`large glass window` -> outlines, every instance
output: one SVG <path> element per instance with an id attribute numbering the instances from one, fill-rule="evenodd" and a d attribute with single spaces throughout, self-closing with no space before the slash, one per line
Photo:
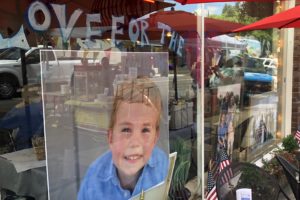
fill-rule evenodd
<path id="1" fill-rule="evenodd" d="M 220 73 L 220 75 L 216 80 L 212 80 L 212 84 L 217 81 L 224 85 L 229 85 L 234 82 L 226 80 L 231 78 L 240 85 L 240 95 L 236 97 L 234 105 L 235 109 L 233 118 L 226 123 L 234 123 L 234 133 L 240 140 L 235 142 L 233 146 L 238 147 L 240 151 L 236 155 L 236 159 L 240 160 L 239 156 L 241 151 L 247 151 L 246 156 L 242 158 L 250 161 L 257 152 L 272 141 L 276 140 L 276 134 L 279 128 L 276 126 L 278 106 L 281 104 L 278 100 L 278 95 L 280 95 L 277 91 L 278 77 L 282 76 L 278 71 L 279 66 L 278 61 L 281 55 L 278 51 L 278 43 L 274 42 L 279 36 L 279 32 L 275 30 L 260 31 L 256 31 L 241 33 L 236 37 L 236 41 L 245 44 L 244 49 L 237 55 L 233 55 L 229 49 L 224 49 L 226 56 L 224 56 L 225 63 L 217 63 L 218 67 L 214 73 Z M 255 8 L 256 3 L 241 3 L 234 5 L 227 5 L 228 8 L 235 9 L 240 12 L 245 12 L 249 18 L 259 18 L 271 15 L 276 8 L 276 4 L 266 3 L 261 6 L 270 13 L 265 11 L 264 16 L 250 8 Z M 227 112 L 231 111 L 231 105 L 230 98 L 227 94 L 217 97 L 221 104 L 220 112 Z M 222 16 L 226 15 L 225 10 Z M 228 90 L 230 97 L 231 90 Z M 231 158 L 235 157 L 232 153 Z M 222 109 L 222 105 L 226 108 Z M 226 110 L 227 105 L 229 110 Z"/>
<path id="2" fill-rule="evenodd" d="M 281 109 L 282 103 L 280 81 L 283 76 L 281 69 L 282 69 L 282 49 L 278 41 L 282 36 L 278 30 L 259 30 L 240 33 L 209 38 L 206 44 L 205 57 L 207 65 L 205 66 L 209 71 L 208 80 L 205 91 L 205 143 L 209 148 L 205 148 L 205 165 L 209 168 L 208 164 L 212 162 L 219 163 L 224 150 L 231 162 L 253 162 L 274 147 L 282 136 L 281 131 L 282 126 L 278 116 L 281 116 Z M 221 14 L 211 15 L 211 17 L 230 20 L 244 24 L 250 23 L 273 14 L 277 11 L 279 4 L 275 3 L 261 3 L 257 6 L 258 3 L 248 2 L 241 3 L 223 3 L 224 6 Z M 219 41 L 219 46 L 213 45 L 212 41 Z M 224 41 L 219 38 L 224 36 Z"/>
<path id="3" fill-rule="evenodd" d="M 0 24 L 0 188 L 0 199 L 27 197 L 37 199 L 76 199 L 90 165 L 97 157 L 112 149 L 118 152 L 118 146 L 112 143 L 111 124 L 111 114 L 117 106 L 113 104 L 115 100 L 129 97 L 123 94 L 123 82 L 130 81 L 133 89 L 136 85 L 133 79 L 146 78 L 158 85 L 163 107 L 155 132 L 160 140 L 152 142 L 156 155 L 168 158 L 168 154 L 177 152 L 176 162 L 172 156 L 168 163 L 162 163 L 162 167 L 171 166 L 168 174 L 158 174 L 163 184 L 155 181 L 156 187 L 146 181 L 141 183 L 134 179 L 128 186 L 123 182 L 130 171 L 128 166 L 140 159 L 147 170 L 140 166 L 136 178 L 145 173 L 151 174 L 147 167 L 152 166 L 155 159 L 139 152 L 125 154 L 122 158 L 130 164 L 124 168 L 113 158 L 105 160 L 111 168 L 111 177 L 103 176 L 117 185 L 120 192 L 111 194 L 138 198 L 151 187 L 154 191 L 165 191 L 170 199 L 204 198 L 207 187 L 207 171 L 220 163 L 221 154 L 226 153 L 230 162 L 253 162 L 274 147 L 286 133 L 284 116 L 287 100 L 285 60 L 287 43 L 282 39 L 287 37 L 285 32 L 275 29 L 229 33 L 233 30 L 278 12 L 284 7 L 282 2 L 235 2 L 183 5 L 171 0 L 164 1 L 138 0 L 105 0 L 79 1 L 35 1 L 4 3 Z M 139 90 L 145 110 L 125 106 L 129 114 L 124 117 L 139 123 L 146 110 L 150 114 L 157 109 L 152 100 L 153 90 L 148 88 Z M 125 121 L 119 131 L 125 135 L 119 146 L 125 145 L 126 137 L 132 136 L 131 122 Z M 152 120 L 142 123 L 142 136 L 136 140 L 144 140 L 152 129 Z M 140 99 L 133 98 L 131 103 L 140 103 Z M 153 172 L 151 178 L 155 179 L 157 174 Z M 26 164 L 20 162 L 24 157 Z M 156 151 L 156 146 L 163 151 Z"/>

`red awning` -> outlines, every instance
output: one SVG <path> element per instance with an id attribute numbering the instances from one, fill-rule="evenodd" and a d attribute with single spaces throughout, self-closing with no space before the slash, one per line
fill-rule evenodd
<path id="1" fill-rule="evenodd" d="M 182 35 L 196 35 L 197 31 L 197 24 L 200 24 L 200 18 L 193 14 L 188 12 L 182 11 L 162 11 L 150 15 L 149 21 L 150 27 L 157 27 L 157 23 L 160 22 L 169 25 L 173 31 L 175 31 Z M 210 18 L 205 18 L 204 23 L 204 27 L 205 37 L 211 37 L 224 34 L 229 33 L 233 30 L 239 28 L 243 26 L 242 24 L 221 20 Z"/>
<path id="2" fill-rule="evenodd" d="M 210 18 L 205 18 L 205 24 L 204 28 L 205 36 L 207 37 L 211 37 L 215 36 L 230 33 L 232 29 L 233 30 L 243 26 L 243 24 L 233 22 L 222 20 Z"/>
<path id="3" fill-rule="evenodd" d="M 244 26 L 244 27 L 233 30 L 233 32 L 237 32 L 253 30 L 265 29 L 276 28 L 300 28 L 300 5 L 282 12 L 263 19 L 248 25 Z"/>
<path id="4" fill-rule="evenodd" d="M 205 3 L 220 2 L 244 2 L 242 1 L 247 2 L 272 2 L 276 0 L 174 0 L 182 4 L 190 4 Z"/>

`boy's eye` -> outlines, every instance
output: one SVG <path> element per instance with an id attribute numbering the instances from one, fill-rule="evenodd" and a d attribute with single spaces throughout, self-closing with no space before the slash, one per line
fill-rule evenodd
<path id="1" fill-rule="evenodd" d="M 143 128 L 142 131 L 142 133 L 146 133 L 150 132 L 150 128 Z"/>
<path id="2" fill-rule="evenodd" d="M 130 132 L 130 128 L 122 128 L 121 131 L 123 133 L 129 133 Z"/>

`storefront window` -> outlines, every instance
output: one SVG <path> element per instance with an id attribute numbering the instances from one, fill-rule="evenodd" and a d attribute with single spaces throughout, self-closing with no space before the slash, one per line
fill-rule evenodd
<path id="1" fill-rule="evenodd" d="M 113 171 L 98 174 L 116 184 L 110 188 L 118 188 L 117 192 L 110 192 L 111 198 L 142 198 L 144 194 L 153 195 L 153 199 L 163 192 L 171 199 L 204 198 L 207 190 L 207 172 L 212 170 L 227 155 L 229 162 L 253 162 L 274 147 L 286 133 L 285 109 L 287 104 L 285 79 L 291 68 L 285 69 L 286 46 L 290 47 L 284 40 L 287 36 L 286 32 L 275 29 L 230 33 L 235 29 L 281 11 L 287 4 L 280 2 L 229 2 L 206 4 L 180 5 L 174 1 L 118 0 L 96 0 L 91 1 L 42 1 L 3 3 L 3 19 L 0 23 L 0 161 L 0 199 L 18 198 L 37 199 L 83 199 L 88 196 L 87 184 L 93 183 L 93 177 L 86 174 L 95 172 L 91 164 L 111 151 L 111 159 L 105 159 Z M 136 141 L 151 141 L 140 150 L 127 152 L 126 148 L 134 127 L 130 120 L 142 127 L 143 136 L 137 137 Z M 159 162 L 166 173 L 151 172 L 153 162 L 158 157 L 167 162 Z M 151 87 L 141 88 L 140 79 L 149 83 Z M 116 126 L 125 136 L 113 135 Z M 147 173 L 153 180 L 140 182 Z M 119 106 L 128 113 L 118 114 Z M 129 163 L 126 168 L 117 158 Z M 122 125 L 117 124 L 122 119 L 128 119 Z M 120 155 L 121 147 L 125 149 L 125 155 Z M 104 163 L 96 163 L 105 170 Z M 119 144 L 113 142 L 115 137 L 119 139 Z M 129 166 L 138 162 L 138 168 Z M 133 177 L 133 182 L 124 183 Z M 156 158 L 151 157 L 153 151 Z M 154 137 L 147 133 L 154 133 Z"/>
<path id="2" fill-rule="evenodd" d="M 206 68 L 210 71 L 205 91 L 205 144 L 210 147 L 205 149 L 205 166 L 209 168 L 209 163 L 214 162 L 218 163 L 224 149 L 230 162 L 242 162 L 240 161 L 252 162 L 256 160 L 275 146 L 277 142 L 284 135 L 280 134 L 282 121 L 277 117 L 281 115 L 282 110 L 280 109 L 282 104 L 280 81 L 283 75 L 280 69 L 282 68 L 282 47 L 278 42 L 282 36 L 279 31 L 275 30 L 261 30 L 239 33 L 235 36 L 231 35 L 226 35 L 210 38 L 206 44 Z M 223 11 L 220 15 L 214 15 L 211 17 L 223 18 L 245 24 L 252 20 L 266 17 L 273 14 L 277 9 L 279 5 L 274 3 L 260 3 L 261 8 L 257 7 L 257 3 L 245 3 L 225 4 Z M 220 45 L 211 45 L 212 42 L 218 41 Z M 243 13 L 244 17 L 239 19 L 239 13 Z M 229 12 L 236 13 L 232 15 L 228 15 Z M 262 8 L 264 12 L 259 11 Z"/>

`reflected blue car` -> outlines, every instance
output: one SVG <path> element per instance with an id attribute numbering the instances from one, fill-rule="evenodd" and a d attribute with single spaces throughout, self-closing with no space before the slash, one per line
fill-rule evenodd
<path id="1" fill-rule="evenodd" d="M 248 72 L 244 72 L 244 80 L 247 81 L 256 81 L 269 83 L 269 82 L 271 83 L 273 79 L 274 78 L 270 75 L 265 73 L 258 73 Z"/>

